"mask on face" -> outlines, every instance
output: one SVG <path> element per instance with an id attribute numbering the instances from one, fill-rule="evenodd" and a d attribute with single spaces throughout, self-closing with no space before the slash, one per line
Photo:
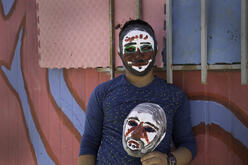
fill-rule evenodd
<path id="1" fill-rule="evenodd" d="M 136 157 L 142 157 L 143 155 L 152 151 L 156 148 L 163 139 L 166 133 L 166 116 L 164 111 L 159 105 L 151 103 L 143 103 L 138 105 L 131 111 L 127 117 L 124 122 L 123 129 L 123 133 L 122 140 L 123 146 L 128 155 Z"/>
<path id="2" fill-rule="evenodd" d="M 152 68 L 155 61 L 155 57 L 157 52 L 157 46 L 154 34 L 151 28 L 149 28 L 143 25 L 137 25 L 133 26 L 129 25 L 120 35 L 120 51 L 119 53 L 121 58 L 124 65 L 130 73 L 131 73 L 138 76 L 143 76 L 150 72 Z"/>

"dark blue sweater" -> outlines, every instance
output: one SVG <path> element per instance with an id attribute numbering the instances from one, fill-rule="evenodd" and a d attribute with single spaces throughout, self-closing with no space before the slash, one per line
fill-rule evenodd
<path id="1" fill-rule="evenodd" d="M 99 85 L 93 92 L 89 100 L 87 108 L 87 113 L 85 127 L 85 131 L 82 138 L 80 148 L 80 155 L 89 154 L 95 155 L 97 158 L 97 164 L 113 164 L 117 165 L 126 164 L 134 164 L 140 165 L 141 163 L 139 158 L 132 157 L 128 155 L 123 148 L 122 143 L 122 134 L 123 122 L 131 110 L 137 105 L 141 103 L 148 102 L 154 103 L 160 105 L 165 111 L 167 119 L 167 123 L 166 136 L 155 150 L 165 153 L 170 152 L 172 139 L 176 147 L 185 146 L 192 152 L 193 158 L 196 153 L 196 145 L 192 130 L 190 115 L 189 104 L 186 96 L 183 91 L 178 88 L 174 85 L 167 84 L 165 80 L 156 77 L 149 85 L 141 88 L 136 87 L 127 81 L 125 75 L 120 75 L 119 77 Z"/>

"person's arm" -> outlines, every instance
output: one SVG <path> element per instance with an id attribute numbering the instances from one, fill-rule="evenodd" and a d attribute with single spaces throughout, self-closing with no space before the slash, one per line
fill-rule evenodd
<path id="1" fill-rule="evenodd" d="M 101 142 L 102 130 L 103 115 L 102 104 L 99 98 L 103 97 L 99 94 L 99 90 L 96 88 L 92 93 L 88 103 L 87 108 L 85 124 L 85 129 L 81 140 L 79 157 L 78 161 L 78 165 L 95 165 L 96 163 L 96 156 Z"/>
<path id="2" fill-rule="evenodd" d="M 189 103 L 186 96 L 184 96 L 184 100 L 182 106 L 178 109 L 174 118 L 173 137 L 174 142 L 175 144 L 176 150 L 175 150 L 171 153 L 176 157 L 177 165 L 185 165 L 189 164 L 191 160 L 195 157 L 196 153 L 196 148 L 195 139 L 193 134 L 191 121 L 190 116 L 190 112 Z M 149 153 L 142 157 L 141 159 L 142 165 L 167 165 L 167 154 L 156 151 Z"/>
<path id="3" fill-rule="evenodd" d="M 142 165 L 168 165 L 168 163 L 167 154 L 156 151 L 149 153 L 142 157 L 141 159 Z M 176 160 L 176 164 L 179 165 L 185 165 L 189 164 L 192 159 L 192 155 L 190 150 L 188 148 L 184 147 L 180 147 L 173 152 L 170 152 L 175 156 Z"/>
<path id="4" fill-rule="evenodd" d="M 95 165 L 96 163 L 96 157 L 93 155 L 81 155 L 78 160 L 78 165 Z"/>
<path id="5" fill-rule="evenodd" d="M 191 120 L 190 107 L 189 102 L 186 95 L 184 95 L 183 102 L 182 106 L 178 109 L 174 117 L 173 135 L 172 136 L 174 144 L 175 144 L 176 150 L 174 151 L 173 152 L 176 157 L 185 157 L 181 159 L 179 160 L 178 158 L 178 162 L 180 162 L 183 164 L 187 164 L 195 157 L 196 153 L 196 145 L 195 138 L 193 133 Z"/>

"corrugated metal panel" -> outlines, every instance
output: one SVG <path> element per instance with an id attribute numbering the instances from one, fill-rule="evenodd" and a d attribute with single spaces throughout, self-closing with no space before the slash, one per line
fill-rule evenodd
<path id="1" fill-rule="evenodd" d="M 40 48 L 39 46 L 40 63 L 39 61 L 41 67 L 59 68 L 98 67 L 102 66 L 105 67 L 109 65 L 109 30 L 108 32 L 109 26 L 108 1 L 76 0 L 68 2 L 67 0 L 37 0 L 37 14 L 39 19 L 38 23 Z"/>
<path id="2" fill-rule="evenodd" d="M 207 33 L 208 41 L 208 64 L 223 63 L 240 63 L 241 44 L 241 11 L 241 4 L 240 0 L 227 0 L 223 1 L 209 0 L 207 2 L 207 13 L 208 35 Z M 173 3 L 173 64 L 201 64 L 200 51 L 200 42 L 200 1 L 196 0 L 190 0 L 186 1 L 182 0 L 174 0 Z"/>
<path id="3" fill-rule="evenodd" d="M 0 134 L 1 132 L 0 141 L 1 146 L 0 153 L 0 164 L 4 165 L 9 164 L 7 165 L 22 164 L 35 164 L 37 161 L 35 156 L 34 158 L 34 151 L 30 142 L 30 139 L 27 133 L 27 129 L 20 101 L 13 89 L 8 82 L 0 68 L 0 114 L 1 112 L 0 119 Z"/>

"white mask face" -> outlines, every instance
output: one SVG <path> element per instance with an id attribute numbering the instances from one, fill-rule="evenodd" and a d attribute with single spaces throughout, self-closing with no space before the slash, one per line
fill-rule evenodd
<path id="1" fill-rule="evenodd" d="M 139 72 L 143 72 L 147 69 L 149 65 L 152 61 L 153 60 L 153 56 L 155 56 L 154 47 L 154 41 L 153 39 L 147 32 L 139 30 L 133 30 L 129 32 L 123 37 L 122 44 L 122 53 L 124 57 L 124 59 L 128 66 L 135 70 Z"/>
<path id="2" fill-rule="evenodd" d="M 142 147 L 146 147 L 147 145 L 151 143 L 152 139 L 153 141 L 155 137 L 155 135 L 157 135 L 159 127 L 157 123 L 154 120 L 152 116 L 152 114 L 139 112 L 135 111 L 132 111 L 129 115 L 128 117 L 127 124 L 125 128 L 125 137 L 127 141 L 128 147 L 132 150 L 141 150 Z"/>
<path id="3" fill-rule="evenodd" d="M 166 122 L 166 117 L 164 112 L 162 108 L 159 106 L 155 104 L 149 103 L 142 103 L 144 104 L 140 104 L 133 109 L 125 120 L 123 128 L 123 144 L 124 148 L 128 153 L 129 155 L 137 157 L 140 157 L 146 153 L 151 151 L 156 148 L 156 146 L 160 143 L 163 138 L 165 134 Z"/>

